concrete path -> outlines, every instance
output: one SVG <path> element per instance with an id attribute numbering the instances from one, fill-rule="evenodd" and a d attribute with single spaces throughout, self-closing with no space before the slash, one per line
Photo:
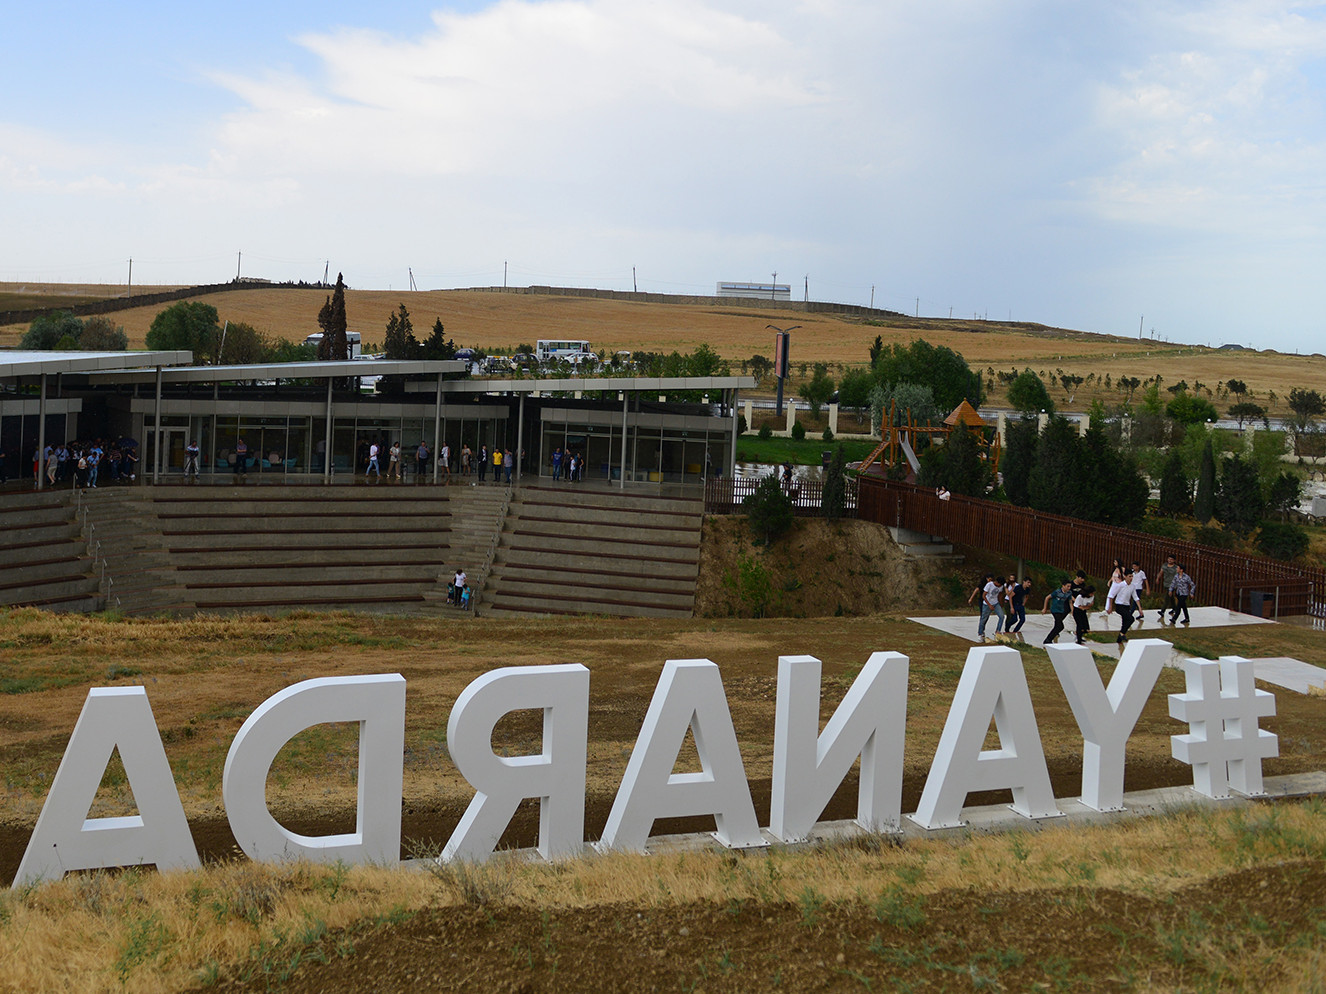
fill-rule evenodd
<path id="1" fill-rule="evenodd" d="M 1302 694 L 1308 693 L 1310 688 L 1326 689 L 1326 669 L 1288 657 L 1254 658 L 1254 674 L 1258 680 Z M 991 618 L 987 625 L 987 644 L 1042 644 L 1052 627 L 1052 617 L 1037 612 L 1029 614 L 1021 632 L 1012 636 L 994 635 L 995 618 Z M 1271 621 L 1217 607 L 1190 608 L 1191 623 L 1188 628 L 1224 627 L 1242 625 L 1275 624 Z M 977 634 L 978 616 L 973 614 L 960 616 L 914 617 L 909 620 L 977 644 L 982 644 Z M 1182 637 L 1183 626 L 1158 625 L 1159 612 L 1148 609 L 1144 624 L 1132 626 L 1130 637 L 1159 638 L 1169 640 Z M 1115 615 L 1104 616 L 1099 610 L 1090 614 L 1092 632 L 1119 631 L 1119 618 Z M 1092 643 L 1088 644 L 1093 652 L 1116 659 L 1120 656 L 1117 643 Z M 1177 650 L 1172 653 L 1167 665 L 1180 669 L 1185 655 Z M 1062 645 L 1072 641 L 1071 624 L 1059 640 Z"/>

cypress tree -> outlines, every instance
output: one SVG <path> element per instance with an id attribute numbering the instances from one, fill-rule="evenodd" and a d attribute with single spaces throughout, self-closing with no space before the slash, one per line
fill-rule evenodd
<path id="1" fill-rule="evenodd" d="M 1052 417 L 1037 445 L 1036 458 L 1028 478 L 1028 504 L 1034 509 L 1060 514 L 1077 516 L 1082 514 L 1084 506 L 1082 487 L 1086 484 L 1087 475 L 1098 471 L 1093 467 L 1089 471 L 1083 466 L 1081 440 L 1076 429 L 1062 417 Z"/>
<path id="2" fill-rule="evenodd" d="M 1029 477 L 1036 458 L 1039 438 L 1036 419 L 1024 418 L 1008 425 L 1006 432 L 1007 443 L 1001 463 L 1001 471 L 1004 492 L 1012 504 L 1026 507 L 1029 502 Z"/>
<path id="3" fill-rule="evenodd" d="M 1265 506 L 1256 467 L 1252 462 L 1236 455 L 1227 460 L 1222 474 L 1216 502 L 1217 517 L 1230 530 L 1241 536 L 1246 536 L 1256 527 L 1264 512 Z"/>
<path id="4" fill-rule="evenodd" d="M 1208 437 L 1202 450 L 1197 487 L 1193 505 L 1194 515 L 1198 522 L 1204 525 L 1213 517 L 1215 508 L 1216 470 L 1211 440 Z"/>
<path id="5" fill-rule="evenodd" d="M 1175 517 L 1188 513 L 1192 503 L 1189 480 L 1183 470 L 1181 457 L 1177 450 L 1171 450 L 1162 470 L 1159 498 L 1159 510 L 1162 515 Z"/>
<path id="6" fill-rule="evenodd" d="M 822 493 L 822 514 L 830 520 L 837 520 L 844 515 L 846 501 L 845 470 L 845 459 L 842 446 L 840 443 L 836 448 L 825 475 Z"/>
<path id="7" fill-rule="evenodd" d="M 339 273 L 330 302 L 327 319 L 328 329 L 323 338 L 330 337 L 330 350 L 328 358 L 332 360 L 346 360 L 350 359 L 347 335 L 347 321 L 345 303 L 345 286 L 342 275 Z"/>

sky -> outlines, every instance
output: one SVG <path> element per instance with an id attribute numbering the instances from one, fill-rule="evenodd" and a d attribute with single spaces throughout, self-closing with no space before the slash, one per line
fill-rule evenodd
<path id="1" fill-rule="evenodd" d="M 1326 5 L 1260 2 L 961 0 L 593 0 L 320 1 L 91 4 L 4 4 L 5 55 L 0 75 L 0 282 L 126 282 L 145 284 L 218 282 L 242 276 L 317 281 L 327 267 L 358 289 L 419 289 L 529 284 L 708 294 L 723 280 L 788 282 L 794 298 L 868 304 L 913 314 L 1014 320 L 1207 345 L 1235 343 L 1292 352 L 1326 352 Z"/>

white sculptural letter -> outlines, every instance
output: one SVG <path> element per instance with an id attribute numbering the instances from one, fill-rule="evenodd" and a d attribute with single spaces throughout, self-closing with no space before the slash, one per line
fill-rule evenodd
<path id="1" fill-rule="evenodd" d="M 578 854 L 583 845 L 590 670 L 579 664 L 503 668 L 484 674 L 466 687 L 457 700 L 448 723 L 448 745 L 453 761 L 476 793 L 441 855 L 444 860 L 484 860 L 490 855 L 523 798 L 540 798 L 539 852 L 546 860 Z M 507 758 L 494 755 L 491 736 L 496 723 L 509 712 L 524 709 L 543 710 L 543 740 L 540 754 Z"/>
<path id="2" fill-rule="evenodd" d="M 1255 688 L 1252 660 L 1228 655 L 1217 661 L 1193 659 L 1184 660 L 1186 693 L 1169 695 L 1169 715 L 1189 723 L 1190 733 L 1171 736 L 1173 757 L 1193 766 L 1194 790 L 1212 798 L 1230 797 L 1231 788 L 1249 796 L 1263 795 L 1262 759 L 1278 756 L 1278 737 L 1258 727 L 1260 717 L 1274 716 L 1276 708 L 1274 695 Z"/>
<path id="3" fill-rule="evenodd" d="M 46 879 L 59 879 L 66 871 L 154 863 L 160 870 L 198 867 L 199 860 L 147 697 L 143 687 L 91 688 L 16 875 L 14 887 Z M 117 748 L 139 813 L 130 817 L 87 818 L 107 765 Z"/>
<path id="4" fill-rule="evenodd" d="M 1011 809 L 1028 818 L 1055 817 L 1061 815 L 1054 798 L 1020 654 L 1009 647 L 983 647 L 970 650 L 914 820 L 927 829 L 961 826 L 961 809 L 968 792 L 1012 787 L 1014 801 Z M 999 737 L 1000 749 L 981 751 L 992 717 Z"/>
<path id="5" fill-rule="evenodd" d="M 229 823 L 239 847 L 253 860 L 307 859 L 314 862 L 376 863 L 393 866 L 399 860 L 404 739 L 405 679 L 398 674 L 315 679 L 295 684 L 270 697 L 246 719 L 231 745 L 223 771 L 222 794 Z M 312 837 L 286 831 L 271 815 L 266 802 L 266 781 L 272 763 L 283 745 L 295 735 L 315 724 L 350 721 L 359 725 L 356 830 L 350 834 Z"/>
<path id="6" fill-rule="evenodd" d="M 1047 646 L 1050 658 L 1084 738 L 1081 802 L 1099 811 L 1123 810 L 1125 746 L 1170 652 L 1170 645 L 1160 640 L 1148 639 L 1127 643 L 1106 691 L 1102 683 L 1093 655 L 1087 647 L 1078 645 Z"/>
<path id="7" fill-rule="evenodd" d="M 870 831 L 895 831 L 899 830 L 909 657 L 896 653 L 874 652 L 821 734 L 819 728 L 821 685 L 821 661 L 813 656 L 780 656 L 779 660 L 770 823 L 770 834 L 785 842 L 803 841 L 859 755 L 861 760 L 856 823 Z"/>
<path id="8" fill-rule="evenodd" d="M 657 818 L 713 814 L 716 824 L 715 838 L 728 847 L 741 848 L 763 845 L 718 667 L 708 659 L 667 660 L 606 824 L 601 846 L 605 848 L 644 850 L 651 827 Z M 692 731 L 703 772 L 679 774 L 672 772 L 688 728 Z"/>

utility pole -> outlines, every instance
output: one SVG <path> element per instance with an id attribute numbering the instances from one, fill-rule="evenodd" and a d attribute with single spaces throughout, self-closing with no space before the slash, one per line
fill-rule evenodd
<path id="1" fill-rule="evenodd" d="M 504 291 L 507 287 L 507 269 L 508 263 L 504 260 L 504 270 L 503 285 Z"/>
<path id="2" fill-rule="evenodd" d="M 808 274 L 806 274 L 805 278 L 804 297 L 804 301 L 808 303 Z"/>
<path id="3" fill-rule="evenodd" d="M 329 273 L 329 259 L 325 263 L 324 272 L 324 276 L 321 284 L 325 287 L 327 284 Z"/>
<path id="4" fill-rule="evenodd" d="M 409 275 L 409 284 L 411 291 L 417 291 L 417 285 L 412 272 L 412 267 L 407 267 L 407 271 Z"/>
<path id="5" fill-rule="evenodd" d="M 239 283 L 240 277 L 242 258 L 242 251 L 237 254 L 237 269 L 235 281 Z"/>
<path id="6" fill-rule="evenodd" d="M 1139 317 L 1139 340 L 1141 340 L 1143 336 L 1143 328 L 1144 314 Z"/>
<path id="7" fill-rule="evenodd" d="M 633 284 L 633 292 L 638 293 L 638 285 L 636 272 L 636 268 L 633 264 L 632 270 Z"/>
<path id="8" fill-rule="evenodd" d="M 870 309 L 874 310 L 875 285 L 872 284 L 871 288 L 870 305 Z"/>
<path id="9" fill-rule="evenodd" d="M 776 271 L 772 273 L 773 282 L 771 285 L 771 300 L 776 298 L 776 283 L 777 275 Z"/>
<path id="10" fill-rule="evenodd" d="M 919 295 L 916 299 L 916 307 L 915 316 L 919 319 Z"/>
<path id="11" fill-rule="evenodd" d="M 130 296 L 132 291 L 132 257 L 128 261 L 128 282 L 126 296 Z"/>

